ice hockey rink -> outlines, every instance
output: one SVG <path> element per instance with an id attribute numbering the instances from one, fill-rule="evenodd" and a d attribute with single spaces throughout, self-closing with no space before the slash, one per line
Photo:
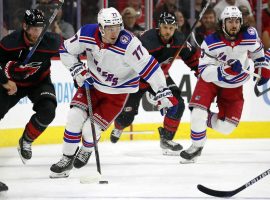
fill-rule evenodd
<path id="1" fill-rule="evenodd" d="M 179 164 L 180 156 L 162 156 L 159 146 L 159 141 L 121 141 L 116 144 L 108 142 L 100 142 L 99 147 L 103 179 L 109 181 L 109 184 L 80 184 L 80 178 L 91 175 L 96 170 L 95 159 L 93 155 L 86 167 L 79 170 L 73 170 L 69 178 L 61 179 L 49 179 L 51 165 L 59 160 L 61 155 L 61 145 L 33 145 L 33 158 L 25 165 L 22 164 L 15 147 L 5 148 L 0 148 L 0 173 L 1 181 L 5 182 L 9 187 L 9 191 L 0 193 L 0 199 L 118 199 L 185 199 L 189 200 L 210 199 L 216 199 L 200 192 L 196 189 L 197 184 L 202 184 L 213 189 L 224 190 L 234 190 L 270 168 L 270 139 L 216 139 L 208 140 L 202 155 L 196 164 Z M 265 177 L 236 195 L 231 199 L 252 199 L 256 200 L 263 199 L 270 199 L 270 176 Z M 190 140 L 181 141 L 185 148 L 189 147 Z"/>

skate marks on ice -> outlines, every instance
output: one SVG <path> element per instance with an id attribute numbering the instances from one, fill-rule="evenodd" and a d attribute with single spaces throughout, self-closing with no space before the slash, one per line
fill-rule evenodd
<path id="1" fill-rule="evenodd" d="M 51 145 L 33 146 L 33 158 L 25 165 L 23 165 L 15 147 L 9 148 L 0 148 L 0 177 L 9 187 L 9 191 L 5 194 L 8 199 L 102 199 L 205 199 L 214 199 L 197 190 L 197 184 L 202 183 L 214 189 L 223 189 L 230 190 L 249 180 L 251 177 L 256 176 L 259 172 L 269 168 L 270 158 L 270 140 L 208 140 L 206 145 L 197 163 L 189 165 L 179 165 L 180 157 L 162 156 L 158 141 L 126 142 L 120 142 L 115 145 L 108 142 L 100 143 L 100 156 L 103 174 L 110 183 L 105 185 L 95 184 L 80 184 L 80 177 L 86 176 L 96 169 L 94 157 L 91 157 L 88 165 L 80 170 L 73 169 L 68 179 L 49 179 L 50 170 L 49 169 L 52 164 L 60 158 L 61 154 L 61 145 Z M 233 199 L 270 199 L 269 180 L 266 178 L 255 185 L 236 195 Z M 184 149 L 190 145 L 190 141 L 179 141 L 184 147 Z"/>

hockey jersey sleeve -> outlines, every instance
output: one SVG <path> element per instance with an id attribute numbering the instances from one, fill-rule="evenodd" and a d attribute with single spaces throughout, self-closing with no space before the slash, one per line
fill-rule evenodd
<path id="1" fill-rule="evenodd" d="M 134 37 L 133 37 L 130 43 L 127 48 L 125 56 L 125 62 L 137 72 L 140 76 L 143 79 L 149 83 L 154 91 L 156 92 L 161 89 L 167 87 L 166 82 L 165 76 L 156 59 L 148 53 L 148 52 L 142 45 L 138 38 Z"/>
<path id="2" fill-rule="evenodd" d="M 212 55 L 209 50 L 208 46 L 204 40 L 201 46 L 201 56 L 199 60 L 199 64 L 198 69 L 199 73 L 204 81 L 208 82 L 212 82 L 219 81 L 218 77 L 218 73 L 217 68 L 220 63 L 215 59 L 215 55 Z M 212 56 L 214 57 L 209 57 Z"/>
<path id="3" fill-rule="evenodd" d="M 64 65 L 69 69 L 76 65 L 76 64 L 80 63 L 79 56 L 79 54 L 83 53 L 85 50 L 85 46 L 81 43 L 79 41 L 80 36 L 81 32 L 81 28 L 74 36 L 64 41 L 61 46 L 59 50 L 61 60 Z"/>
<path id="4" fill-rule="evenodd" d="M 187 44 L 182 50 L 179 55 L 187 66 L 193 71 L 195 71 L 195 74 L 197 74 L 199 61 L 200 53 L 199 49 L 193 47 L 188 41 Z"/>
<path id="5" fill-rule="evenodd" d="M 268 65 L 268 63 L 265 58 L 264 50 L 263 45 L 260 38 L 259 37 L 257 32 L 255 28 L 251 27 L 249 29 L 248 27 L 247 33 L 252 33 L 251 37 L 252 36 L 255 42 L 251 49 L 249 51 L 250 58 L 252 59 L 254 63 L 254 68 L 261 67 L 269 68 Z"/>

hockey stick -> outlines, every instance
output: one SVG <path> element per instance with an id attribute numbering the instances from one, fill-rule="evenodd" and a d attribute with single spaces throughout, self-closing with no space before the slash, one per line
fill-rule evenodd
<path id="1" fill-rule="evenodd" d="M 97 140 L 96 136 L 96 132 L 94 124 L 93 111 L 91 100 L 90 89 L 90 85 L 86 80 L 84 85 L 86 93 L 88 108 L 89 119 L 90 119 L 92 133 L 94 146 L 96 162 L 96 165 L 98 174 L 92 175 L 93 176 L 82 177 L 80 178 L 80 182 L 84 184 L 85 183 L 91 183 L 99 181 L 100 184 L 108 184 L 108 181 L 103 180 L 99 180 L 101 179 L 101 170 L 99 154 Z"/>
<path id="2" fill-rule="evenodd" d="M 230 191 L 220 191 L 211 189 L 199 184 L 197 186 L 198 190 L 200 190 L 202 192 L 211 196 L 220 197 L 231 197 L 240 192 L 248 187 L 252 185 L 261 179 L 270 174 L 270 169 L 267 170 L 258 176 L 248 182 L 240 187 L 234 190 Z"/>
<path id="3" fill-rule="evenodd" d="M 260 87 L 256 84 L 258 83 L 257 81 L 254 87 L 254 92 L 257 97 L 258 97 L 268 92 L 269 90 L 270 92 L 270 87 L 262 91 L 261 90 L 260 92 L 258 87 Z"/>
<path id="4" fill-rule="evenodd" d="M 49 19 L 50 20 L 47 20 L 42 31 L 37 40 L 34 46 L 33 46 L 28 54 L 22 64 L 25 65 L 27 64 L 37 48 L 44 36 L 47 30 L 53 21 L 59 10 L 62 6 L 64 2 L 64 0 L 58 0 L 59 2 L 55 8 L 53 12 L 53 13 Z"/>
<path id="5" fill-rule="evenodd" d="M 195 28 L 197 24 L 201 19 L 205 12 L 208 7 L 209 7 L 211 0 L 208 0 L 206 4 L 200 13 L 198 18 L 196 20 L 192 26 L 190 30 L 190 32 L 185 39 L 183 43 L 184 44 L 186 44 Z M 182 50 L 184 46 L 182 44 L 181 46 L 177 51 L 174 56 L 171 62 L 171 65 L 180 53 Z"/>

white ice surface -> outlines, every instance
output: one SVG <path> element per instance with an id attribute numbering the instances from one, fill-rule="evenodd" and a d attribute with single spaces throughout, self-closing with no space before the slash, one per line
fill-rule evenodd
<path id="1" fill-rule="evenodd" d="M 254 178 L 261 173 L 270 168 L 270 139 L 255 139 L 251 140 L 244 139 L 240 140 L 208 140 L 201 156 L 196 164 L 179 164 L 180 156 L 162 156 L 159 146 L 159 141 L 142 141 L 120 142 L 116 144 L 112 144 L 108 142 L 103 142 L 99 144 L 101 166 L 104 179 L 109 181 L 109 185 L 93 184 L 80 184 L 79 177 L 86 176 L 96 171 L 95 159 L 93 154 L 87 166 L 79 170 L 73 170 L 69 178 L 63 179 L 49 179 L 51 165 L 60 160 L 62 145 L 51 145 L 33 146 L 33 158 L 25 165 L 22 164 L 15 147 L 9 148 L 0 148 L 0 180 L 6 183 L 9 187 L 9 191 L 0 193 L 0 199 L 92 199 L 179 199 L 183 200 L 216 199 L 200 192 L 196 189 L 197 184 L 202 184 L 213 189 L 224 190 L 232 190 L 237 188 Z M 269 175 L 236 195 L 231 199 L 270 199 L 270 175 Z M 190 141 L 181 141 L 186 149 L 190 144 Z"/>

